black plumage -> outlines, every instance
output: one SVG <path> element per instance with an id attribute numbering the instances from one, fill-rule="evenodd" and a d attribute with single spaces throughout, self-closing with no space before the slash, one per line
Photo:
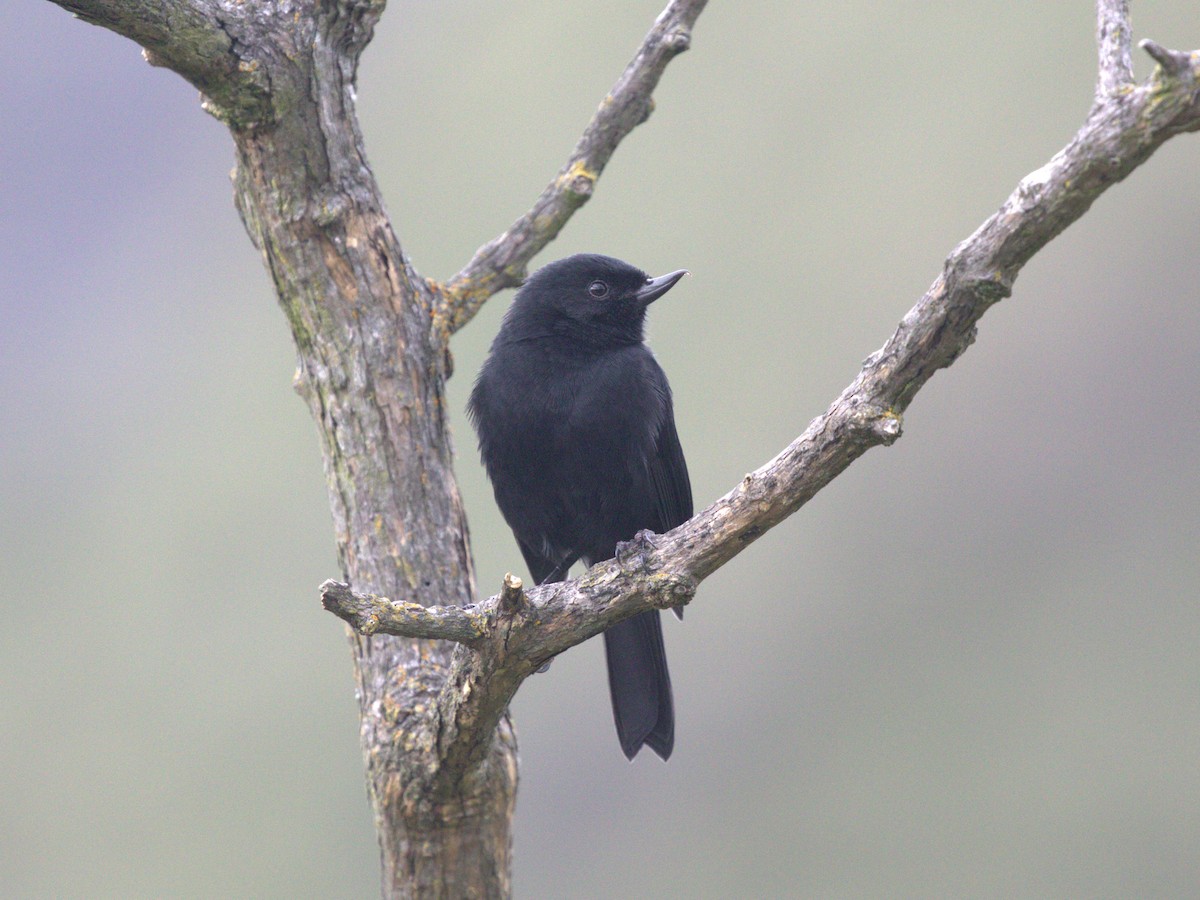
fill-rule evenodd
<path id="1" fill-rule="evenodd" d="M 588 565 L 614 557 L 617 543 L 631 539 L 640 529 L 665 532 L 691 517 L 693 507 L 687 469 L 675 427 L 671 391 L 665 374 L 644 342 L 645 309 L 686 274 L 682 270 L 655 279 L 630 264 L 606 256 L 581 254 L 551 263 L 533 274 L 515 297 L 474 386 L 468 409 L 499 507 L 516 538 L 535 582 L 562 580 L 576 560 Z M 617 624 L 604 633 L 614 717 L 622 749 L 631 760 L 644 743 L 666 760 L 675 740 L 673 704 L 659 613 L 653 610 Z"/>

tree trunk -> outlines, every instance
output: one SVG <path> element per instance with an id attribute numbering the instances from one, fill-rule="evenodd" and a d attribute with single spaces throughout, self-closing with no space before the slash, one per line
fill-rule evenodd
<path id="1" fill-rule="evenodd" d="M 350 75 L 332 51 L 316 54 L 312 72 L 294 71 L 298 82 L 287 94 L 302 101 L 278 127 L 233 129 L 237 148 L 236 201 L 251 237 L 263 254 L 300 353 L 296 387 L 309 404 L 320 433 L 339 558 L 346 579 L 358 588 L 394 597 L 419 594 L 433 604 L 466 605 L 476 599 L 465 517 L 453 472 L 445 406 L 448 355 L 433 323 L 431 290 L 410 270 L 384 212 L 377 185 L 367 164 L 352 102 Z M 451 649 L 446 643 L 350 632 L 361 713 L 361 739 L 382 854 L 384 887 L 388 897 L 498 897 L 508 895 L 512 817 L 517 779 L 516 738 L 505 717 L 487 761 L 453 792 L 429 790 L 438 769 L 439 721 L 430 715 L 448 671 Z"/>

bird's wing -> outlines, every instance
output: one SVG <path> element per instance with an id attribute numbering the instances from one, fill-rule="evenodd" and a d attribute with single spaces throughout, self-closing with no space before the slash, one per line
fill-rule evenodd
<path id="1" fill-rule="evenodd" d="M 669 403 L 657 439 L 654 455 L 648 462 L 659 520 L 656 532 L 665 532 L 690 519 L 693 513 L 693 502 L 689 477 L 686 464 L 675 426 L 673 410 Z"/>
<path id="2" fill-rule="evenodd" d="M 658 436 L 655 455 L 649 462 L 650 475 L 660 522 L 655 531 L 659 533 L 665 532 L 690 519 L 693 513 L 693 501 L 686 463 L 675 426 L 673 410 L 669 404 Z M 672 609 L 679 619 L 683 619 L 683 606 L 679 606 Z"/>

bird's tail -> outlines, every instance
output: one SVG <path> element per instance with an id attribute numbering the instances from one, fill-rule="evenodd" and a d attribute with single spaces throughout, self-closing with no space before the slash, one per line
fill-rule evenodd
<path id="1" fill-rule="evenodd" d="M 647 745 L 665 761 L 673 751 L 674 721 L 672 694 L 662 634 L 660 613 L 655 609 L 623 621 L 604 632 L 610 690 L 616 726 L 622 750 L 631 761 L 643 745 Z"/>

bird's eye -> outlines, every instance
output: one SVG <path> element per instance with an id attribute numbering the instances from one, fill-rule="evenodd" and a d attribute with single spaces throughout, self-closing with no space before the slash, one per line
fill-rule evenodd
<path id="1" fill-rule="evenodd" d="M 603 299 L 609 292 L 609 287 L 604 281 L 596 280 L 591 283 L 588 288 L 589 294 L 596 299 Z"/>

